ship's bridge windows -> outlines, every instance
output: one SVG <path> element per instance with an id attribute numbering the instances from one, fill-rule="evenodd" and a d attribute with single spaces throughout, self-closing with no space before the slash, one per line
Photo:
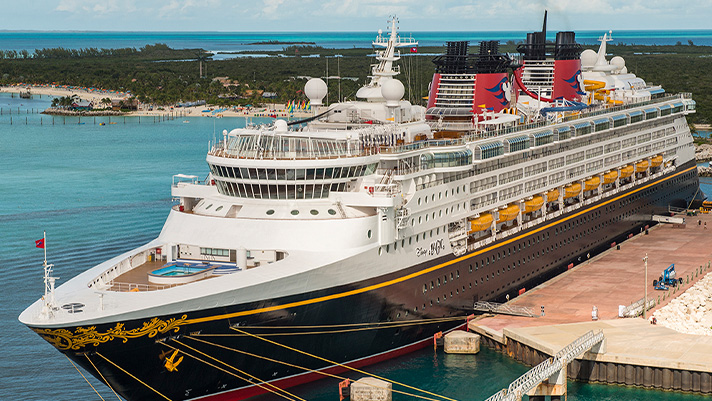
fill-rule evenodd
<path id="1" fill-rule="evenodd" d="M 683 111 L 684 107 L 685 106 L 681 103 L 676 103 L 672 105 L 672 113 L 679 113 Z"/>
<path id="2" fill-rule="evenodd" d="M 263 168 L 243 168 L 210 164 L 209 165 L 211 172 L 214 176 L 225 178 L 231 178 L 243 180 L 274 180 L 278 181 L 309 180 L 353 179 L 373 174 L 377 167 L 377 163 L 373 163 L 366 165 L 359 165 L 344 167 L 312 168 L 306 169 L 285 169 Z"/>

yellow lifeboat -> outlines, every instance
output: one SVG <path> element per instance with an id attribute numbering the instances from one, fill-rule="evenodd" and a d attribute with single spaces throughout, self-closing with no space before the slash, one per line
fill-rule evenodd
<path id="1" fill-rule="evenodd" d="M 640 161 L 635 164 L 636 170 L 636 172 L 643 172 L 647 170 L 649 166 L 649 162 L 647 160 L 644 160 Z"/>
<path id="2" fill-rule="evenodd" d="M 513 220 L 518 216 L 520 209 L 517 205 L 510 205 L 505 208 L 499 211 L 499 218 L 497 221 L 497 223 L 507 222 Z"/>
<path id="3" fill-rule="evenodd" d="M 631 176 L 634 172 L 634 167 L 631 165 L 627 165 L 623 167 L 622 167 L 620 171 L 620 177 L 622 178 L 626 178 Z"/>
<path id="4" fill-rule="evenodd" d="M 555 189 L 551 190 L 546 193 L 547 201 L 548 202 L 550 202 L 557 201 L 559 197 L 559 191 L 558 189 Z"/>
<path id="5" fill-rule="evenodd" d="M 565 188 L 565 192 L 564 197 L 565 199 L 572 198 L 578 195 L 581 191 L 581 184 L 579 183 L 575 183 Z"/>
<path id="6" fill-rule="evenodd" d="M 483 231 L 490 228 L 492 224 L 493 219 L 492 214 L 486 213 L 480 215 L 480 217 L 470 220 L 471 230 L 470 232 L 476 232 Z"/>
<path id="7" fill-rule="evenodd" d="M 526 213 L 530 213 L 537 210 L 540 210 L 544 203 L 544 200 L 542 196 L 538 195 L 536 195 L 532 199 L 524 201 L 525 205 L 525 208 L 523 212 Z"/>
<path id="8" fill-rule="evenodd" d="M 663 156 L 659 155 L 657 155 L 651 158 L 651 167 L 657 167 L 663 164 Z"/>
<path id="9" fill-rule="evenodd" d="M 603 183 L 606 184 L 610 184 L 614 182 L 618 177 L 618 172 L 614 170 L 608 172 L 603 175 Z"/>
<path id="10" fill-rule="evenodd" d="M 586 191 L 590 191 L 596 189 L 600 184 L 600 178 L 599 176 L 595 176 L 586 180 L 584 183 L 585 184 L 584 189 Z"/>

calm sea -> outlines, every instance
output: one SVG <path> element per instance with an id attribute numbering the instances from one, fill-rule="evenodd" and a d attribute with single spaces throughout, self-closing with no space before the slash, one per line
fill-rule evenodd
<path id="1" fill-rule="evenodd" d="M 253 44 L 270 41 L 291 42 L 313 42 L 321 46 L 332 48 L 370 47 L 370 43 L 376 37 L 375 32 L 178 32 L 28 32 L 0 31 L 0 50 L 25 50 L 32 51 L 38 48 L 110 48 L 141 47 L 147 44 L 164 43 L 173 48 L 201 48 L 212 51 L 277 50 L 281 50 L 285 45 Z M 630 30 L 613 32 L 613 43 L 670 45 L 679 42 L 686 44 L 690 41 L 698 45 L 712 45 L 712 30 Z M 409 32 L 402 31 L 401 36 L 411 36 L 419 41 L 420 46 L 443 46 L 446 41 L 468 40 L 474 43 L 485 40 L 498 40 L 502 42 L 523 40 L 527 35 L 524 31 L 474 32 Z M 576 31 L 577 42 L 584 44 L 596 44 L 598 39 L 607 29 L 594 31 Z M 555 32 L 548 32 L 550 41 L 555 38 Z"/>
<path id="2" fill-rule="evenodd" d="M 242 118 L 193 118 L 154 123 L 152 119 L 112 119 L 119 124 L 99 126 L 107 118 L 83 119 L 81 125 L 76 118 L 53 118 L 37 114 L 27 114 L 27 110 L 47 108 L 48 98 L 24 100 L 0 93 L 0 179 L 3 184 L 0 193 L 0 321 L 0 338 L 5 348 L 0 363 L 0 400 L 99 400 L 68 360 L 38 336 L 18 322 L 17 315 L 42 295 L 42 250 L 33 246 L 46 229 L 48 256 L 62 282 L 100 262 L 144 243 L 157 236 L 171 205 L 170 186 L 172 174 L 186 173 L 204 176 L 209 172 L 204 159 L 208 143 L 216 132 L 245 125 Z M 504 356 L 485 349 L 476 356 L 447 355 L 428 349 L 368 368 L 373 373 L 459 400 L 483 400 L 529 369 Z M 571 383 L 569 399 L 576 401 L 611 400 L 663 400 L 667 401 L 702 400 L 707 397 L 619 387 Z M 337 401 L 337 381 L 327 379 L 292 389 L 293 393 L 309 401 Z M 94 379 L 89 379 L 106 400 L 115 398 L 109 389 Z M 394 395 L 395 400 L 406 400 L 404 396 Z M 276 399 L 264 396 L 260 401 Z"/>

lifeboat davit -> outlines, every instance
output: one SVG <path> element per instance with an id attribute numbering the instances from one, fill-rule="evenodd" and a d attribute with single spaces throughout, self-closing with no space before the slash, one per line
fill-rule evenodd
<path id="1" fill-rule="evenodd" d="M 478 232 L 483 231 L 490 228 L 492 225 L 493 218 L 491 214 L 486 213 L 480 215 L 480 217 L 470 220 L 471 230 L 470 232 Z"/>
<path id="2" fill-rule="evenodd" d="M 606 184 L 610 184 L 614 182 L 618 177 L 618 172 L 614 170 L 608 172 L 603 175 L 603 183 Z"/>
<path id="3" fill-rule="evenodd" d="M 581 184 L 579 183 L 575 183 L 565 188 L 564 198 L 566 199 L 575 197 L 576 196 L 581 192 Z"/>
<path id="4" fill-rule="evenodd" d="M 517 205 L 510 205 L 505 208 L 499 211 L 499 218 L 496 223 L 501 223 L 513 220 L 518 216 L 520 209 Z"/>
<path id="5" fill-rule="evenodd" d="M 638 162 L 635 164 L 636 169 L 634 170 L 637 172 L 643 172 L 647 170 L 649 166 L 649 162 L 647 160 L 643 160 Z"/>
<path id="6" fill-rule="evenodd" d="M 537 195 L 530 199 L 525 201 L 525 208 L 523 212 L 526 213 L 530 213 L 537 210 L 540 210 L 544 203 L 544 200 L 542 196 L 538 195 Z"/>
<path id="7" fill-rule="evenodd" d="M 626 178 L 631 176 L 634 172 L 634 167 L 631 165 L 627 165 L 623 167 L 622 167 L 620 171 L 620 177 L 622 178 Z"/>
<path id="8" fill-rule="evenodd" d="M 657 155 L 652 158 L 651 157 L 651 162 L 650 166 L 653 167 L 659 167 L 663 162 L 663 156 L 659 155 Z"/>
<path id="9" fill-rule="evenodd" d="M 588 179 L 584 182 L 585 185 L 584 190 L 586 191 L 590 191 L 595 189 L 599 187 L 600 183 L 600 178 L 599 176 L 595 176 Z"/>
<path id="10" fill-rule="evenodd" d="M 548 202 L 558 201 L 559 195 L 560 194 L 558 189 L 554 189 L 552 190 L 551 190 L 546 193 L 547 201 Z"/>

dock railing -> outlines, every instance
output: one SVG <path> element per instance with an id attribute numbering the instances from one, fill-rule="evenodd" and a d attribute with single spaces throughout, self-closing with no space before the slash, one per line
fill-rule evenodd
<path id="1" fill-rule="evenodd" d="M 552 357 L 544 361 L 527 372 L 512 382 L 507 388 L 500 391 L 487 399 L 486 401 L 518 401 L 531 390 L 563 369 L 566 369 L 566 365 L 571 361 L 585 353 L 604 340 L 603 330 L 595 333 L 591 330 L 575 340 L 567 346 L 563 348 Z"/>

